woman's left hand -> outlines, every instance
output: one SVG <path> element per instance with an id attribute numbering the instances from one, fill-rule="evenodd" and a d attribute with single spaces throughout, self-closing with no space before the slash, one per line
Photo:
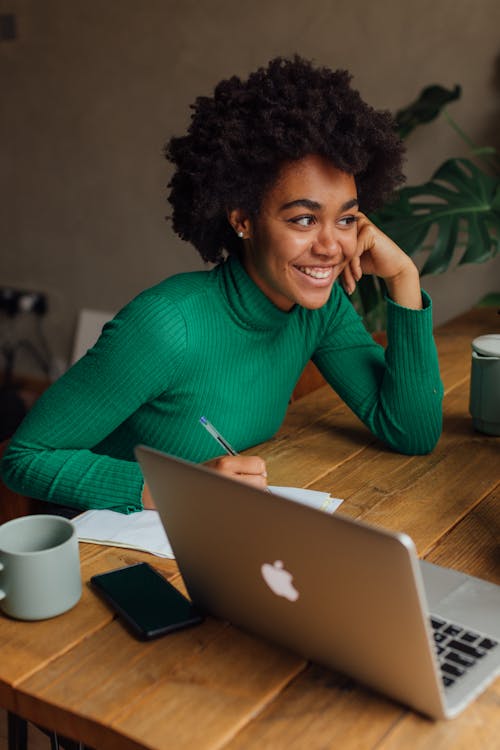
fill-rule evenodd
<path id="1" fill-rule="evenodd" d="M 415 309 L 421 309 L 422 303 L 418 269 L 408 255 L 386 235 L 373 224 L 361 211 L 358 215 L 357 233 L 357 247 L 355 255 L 343 271 L 342 280 L 345 289 L 350 295 L 354 291 L 356 284 L 364 274 L 372 274 L 384 279 L 391 299 L 402 306 Z"/>

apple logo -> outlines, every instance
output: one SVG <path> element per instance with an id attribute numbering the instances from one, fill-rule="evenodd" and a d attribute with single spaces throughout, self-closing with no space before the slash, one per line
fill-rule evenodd
<path id="1" fill-rule="evenodd" d="M 292 574 L 285 570 L 281 560 L 276 560 L 273 565 L 265 562 L 261 567 L 261 573 L 266 583 L 273 592 L 278 595 L 286 598 L 291 601 L 295 601 L 299 598 L 299 593 L 292 583 Z"/>

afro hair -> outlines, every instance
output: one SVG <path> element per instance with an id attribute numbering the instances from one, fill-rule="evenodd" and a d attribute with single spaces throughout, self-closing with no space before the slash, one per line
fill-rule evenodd
<path id="1" fill-rule="evenodd" d="M 172 138 L 165 148 L 166 158 L 176 166 L 169 187 L 174 231 L 183 239 L 193 244 L 205 261 L 217 263 L 228 253 L 238 253 L 241 244 L 228 222 L 227 211 L 238 207 L 256 216 L 266 192 L 276 180 L 283 165 L 314 154 L 327 158 L 337 168 L 355 177 L 361 211 L 367 212 L 379 207 L 404 180 L 402 173 L 403 148 L 390 113 L 373 109 L 361 99 L 359 93 L 350 86 L 351 77 L 347 71 L 316 67 L 308 60 L 296 56 L 291 59 L 277 58 L 253 73 L 244 81 L 235 76 L 218 84 L 212 97 L 198 97 L 192 107 L 193 113 L 187 135 Z"/>

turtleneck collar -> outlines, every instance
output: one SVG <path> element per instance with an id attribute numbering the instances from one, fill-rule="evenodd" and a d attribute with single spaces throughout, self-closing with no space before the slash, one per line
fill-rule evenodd
<path id="1" fill-rule="evenodd" d="M 300 306 L 296 305 L 288 312 L 282 311 L 266 296 L 248 275 L 239 259 L 231 255 L 226 261 L 220 264 L 217 268 L 218 277 L 233 318 L 245 328 L 257 330 L 268 330 L 280 328 L 288 324 L 297 313 Z"/>

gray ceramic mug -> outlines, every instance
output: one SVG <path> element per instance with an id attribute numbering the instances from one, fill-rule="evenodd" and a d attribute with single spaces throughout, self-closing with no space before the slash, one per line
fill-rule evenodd
<path id="1" fill-rule="evenodd" d="M 500 435 L 500 334 L 487 334 L 474 339 L 472 343 L 472 356 L 470 390 L 470 411 L 475 429 L 484 433 L 494 435 Z"/>
<path id="2" fill-rule="evenodd" d="M 65 518 L 53 515 L 35 515 L 20 517 L 0 525 L 0 610 L 13 618 L 25 620 L 38 620 L 53 617 L 67 611 L 79 601 L 82 591 L 78 542 L 76 530 L 73 524 Z"/>

